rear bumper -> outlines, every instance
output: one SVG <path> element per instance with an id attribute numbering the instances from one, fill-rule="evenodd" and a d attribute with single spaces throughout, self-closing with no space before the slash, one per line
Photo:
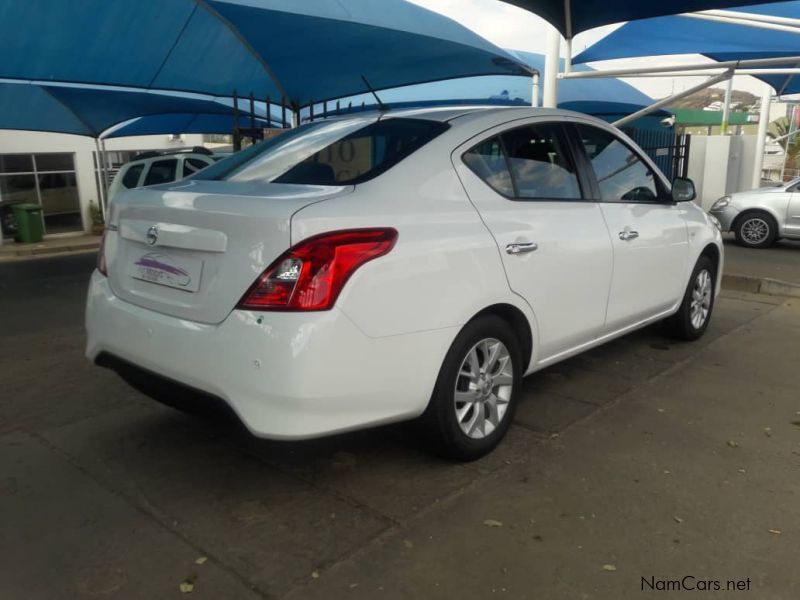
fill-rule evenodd
<path id="1" fill-rule="evenodd" d="M 157 375 L 220 398 L 230 406 L 254 435 L 276 439 L 302 439 L 416 417 L 425 410 L 443 359 L 458 330 L 453 328 L 380 338 L 369 338 L 339 310 L 313 313 L 259 313 L 235 310 L 219 325 L 200 324 L 161 314 L 120 300 L 111 291 L 106 278 L 95 272 L 91 278 L 86 311 L 87 344 L 86 355 L 92 361 L 108 354 Z"/>

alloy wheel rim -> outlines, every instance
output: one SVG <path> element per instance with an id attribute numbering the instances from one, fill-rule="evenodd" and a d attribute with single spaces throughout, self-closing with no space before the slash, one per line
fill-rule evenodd
<path id="1" fill-rule="evenodd" d="M 703 269 L 698 274 L 695 280 L 692 291 L 692 298 L 690 308 L 690 318 L 692 326 L 697 330 L 701 329 L 706 322 L 710 311 L 711 305 L 713 285 L 711 275 L 708 270 Z"/>
<path id="2" fill-rule="evenodd" d="M 513 389 L 513 366 L 508 349 L 502 342 L 494 338 L 488 338 L 480 341 L 471 348 L 464 358 L 457 374 L 454 393 L 454 410 L 459 427 L 464 434 L 473 439 L 483 439 L 496 430 L 506 415 Z"/>
<path id="3" fill-rule="evenodd" d="M 768 222 L 761 218 L 751 218 L 744 222 L 741 229 L 742 237 L 747 243 L 754 244 L 760 243 L 767 239 L 770 231 Z"/>

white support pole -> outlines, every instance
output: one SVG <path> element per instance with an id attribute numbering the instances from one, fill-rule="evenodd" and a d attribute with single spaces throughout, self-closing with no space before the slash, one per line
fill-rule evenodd
<path id="1" fill-rule="evenodd" d="M 104 221 L 108 203 L 107 192 L 104 185 L 105 175 L 104 165 L 101 161 L 101 154 L 99 142 L 97 138 L 94 138 L 96 150 L 95 154 L 96 160 L 96 171 L 99 195 L 98 202 Z"/>
<path id="2" fill-rule="evenodd" d="M 547 108 L 557 108 L 557 97 L 558 79 L 560 63 L 560 52 L 561 36 L 558 30 L 551 25 L 547 24 L 547 33 L 544 82 L 543 106 Z"/>
<path id="3" fill-rule="evenodd" d="M 639 74 L 700 71 L 712 69 L 743 69 L 753 67 L 760 67 L 777 66 L 800 63 L 800 56 L 787 56 L 762 59 L 755 59 L 727 61 L 686 65 L 665 65 L 658 67 L 615 69 L 573 72 L 560 76 L 565 79 L 575 79 L 634 76 Z"/>
<path id="4" fill-rule="evenodd" d="M 721 128 L 721 135 L 727 135 L 728 133 L 730 117 L 733 86 L 733 77 L 730 77 L 727 82 L 725 95 Z"/>
<path id="5" fill-rule="evenodd" d="M 625 75 L 626 78 L 653 77 L 655 78 L 696 77 L 708 77 L 718 75 L 725 71 L 725 69 L 708 69 L 710 70 L 681 72 L 662 72 L 631 74 Z M 749 75 L 753 76 L 770 75 L 796 75 L 800 74 L 800 68 L 765 68 L 761 69 L 737 69 L 735 75 Z"/>
<path id="6" fill-rule="evenodd" d="M 109 181 L 110 173 L 110 166 L 108 161 L 108 157 L 104 138 L 100 138 L 101 153 L 101 157 L 103 162 L 104 176 L 103 175 L 104 193 L 108 200 L 110 187 L 111 182 Z"/>
<path id="7" fill-rule="evenodd" d="M 712 78 L 688 89 L 678 94 L 668 97 L 611 124 L 619 129 L 625 125 L 651 113 L 680 99 L 684 98 L 727 79 L 733 76 L 733 70 L 727 72 Z"/>
<path id="8" fill-rule="evenodd" d="M 725 10 L 707 10 L 694 14 L 701 14 L 731 18 L 747 21 L 761 22 L 786 25 L 790 25 L 796 27 L 800 27 L 800 19 L 796 18 L 774 16 Z"/>
<path id="9" fill-rule="evenodd" d="M 540 75 L 537 70 L 532 76 L 532 97 L 531 106 L 535 108 L 539 107 L 540 85 Z"/>
<path id="10" fill-rule="evenodd" d="M 696 19 L 722 23 L 767 30 L 787 33 L 800 34 L 800 27 L 756 21 L 734 17 L 715 16 L 702 13 L 685 13 L 678 16 Z"/>
<path id="11" fill-rule="evenodd" d="M 757 138 L 757 143 L 755 153 L 755 163 L 753 167 L 752 188 L 756 189 L 760 188 L 761 182 L 761 177 L 765 147 L 770 115 L 770 108 L 772 97 L 772 88 L 765 84 L 761 100 L 761 105 Z"/>
<path id="12" fill-rule="evenodd" d="M 572 70 L 572 38 L 565 38 L 566 46 L 566 50 L 564 68 L 564 73 L 569 74 Z"/>

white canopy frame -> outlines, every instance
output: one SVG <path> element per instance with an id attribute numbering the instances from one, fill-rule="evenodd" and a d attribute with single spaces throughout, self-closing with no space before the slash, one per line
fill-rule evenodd
<path id="1" fill-rule="evenodd" d="M 655 103 L 614 123 L 617 128 L 645 116 L 677 100 L 723 81 L 727 81 L 722 123 L 723 134 L 727 134 L 731 107 L 733 76 L 738 75 L 772 75 L 783 74 L 791 76 L 800 74 L 800 56 L 704 63 L 692 65 L 668 65 L 659 67 L 599 70 L 583 72 L 572 72 L 572 35 L 570 15 L 570 0 L 565 0 L 566 27 L 566 57 L 564 71 L 560 72 L 561 33 L 554 27 L 548 24 L 543 100 L 543 106 L 553 108 L 557 107 L 557 89 L 559 79 L 638 77 L 652 77 L 705 76 L 709 79 L 685 91 Z M 800 34 L 800 19 L 724 10 L 710 10 L 693 13 L 685 13 L 681 16 L 757 28 Z M 771 104 L 773 96 L 771 86 L 765 83 L 761 101 L 758 137 L 753 175 L 753 188 L 759 187 Z M 788 64 L 796 67 L 783 67 Z"/>

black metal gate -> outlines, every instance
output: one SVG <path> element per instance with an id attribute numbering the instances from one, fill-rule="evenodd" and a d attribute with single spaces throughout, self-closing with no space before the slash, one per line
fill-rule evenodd
<path id="1" fill-rule="evenodd" d="M 678 177 L 688 177 L 689 155 L 691 138 L 690 134 L 676 134 L 670 130 L 627 128 L 622 130 L 633 139 L 648 155 L 671 181 Z"/>

